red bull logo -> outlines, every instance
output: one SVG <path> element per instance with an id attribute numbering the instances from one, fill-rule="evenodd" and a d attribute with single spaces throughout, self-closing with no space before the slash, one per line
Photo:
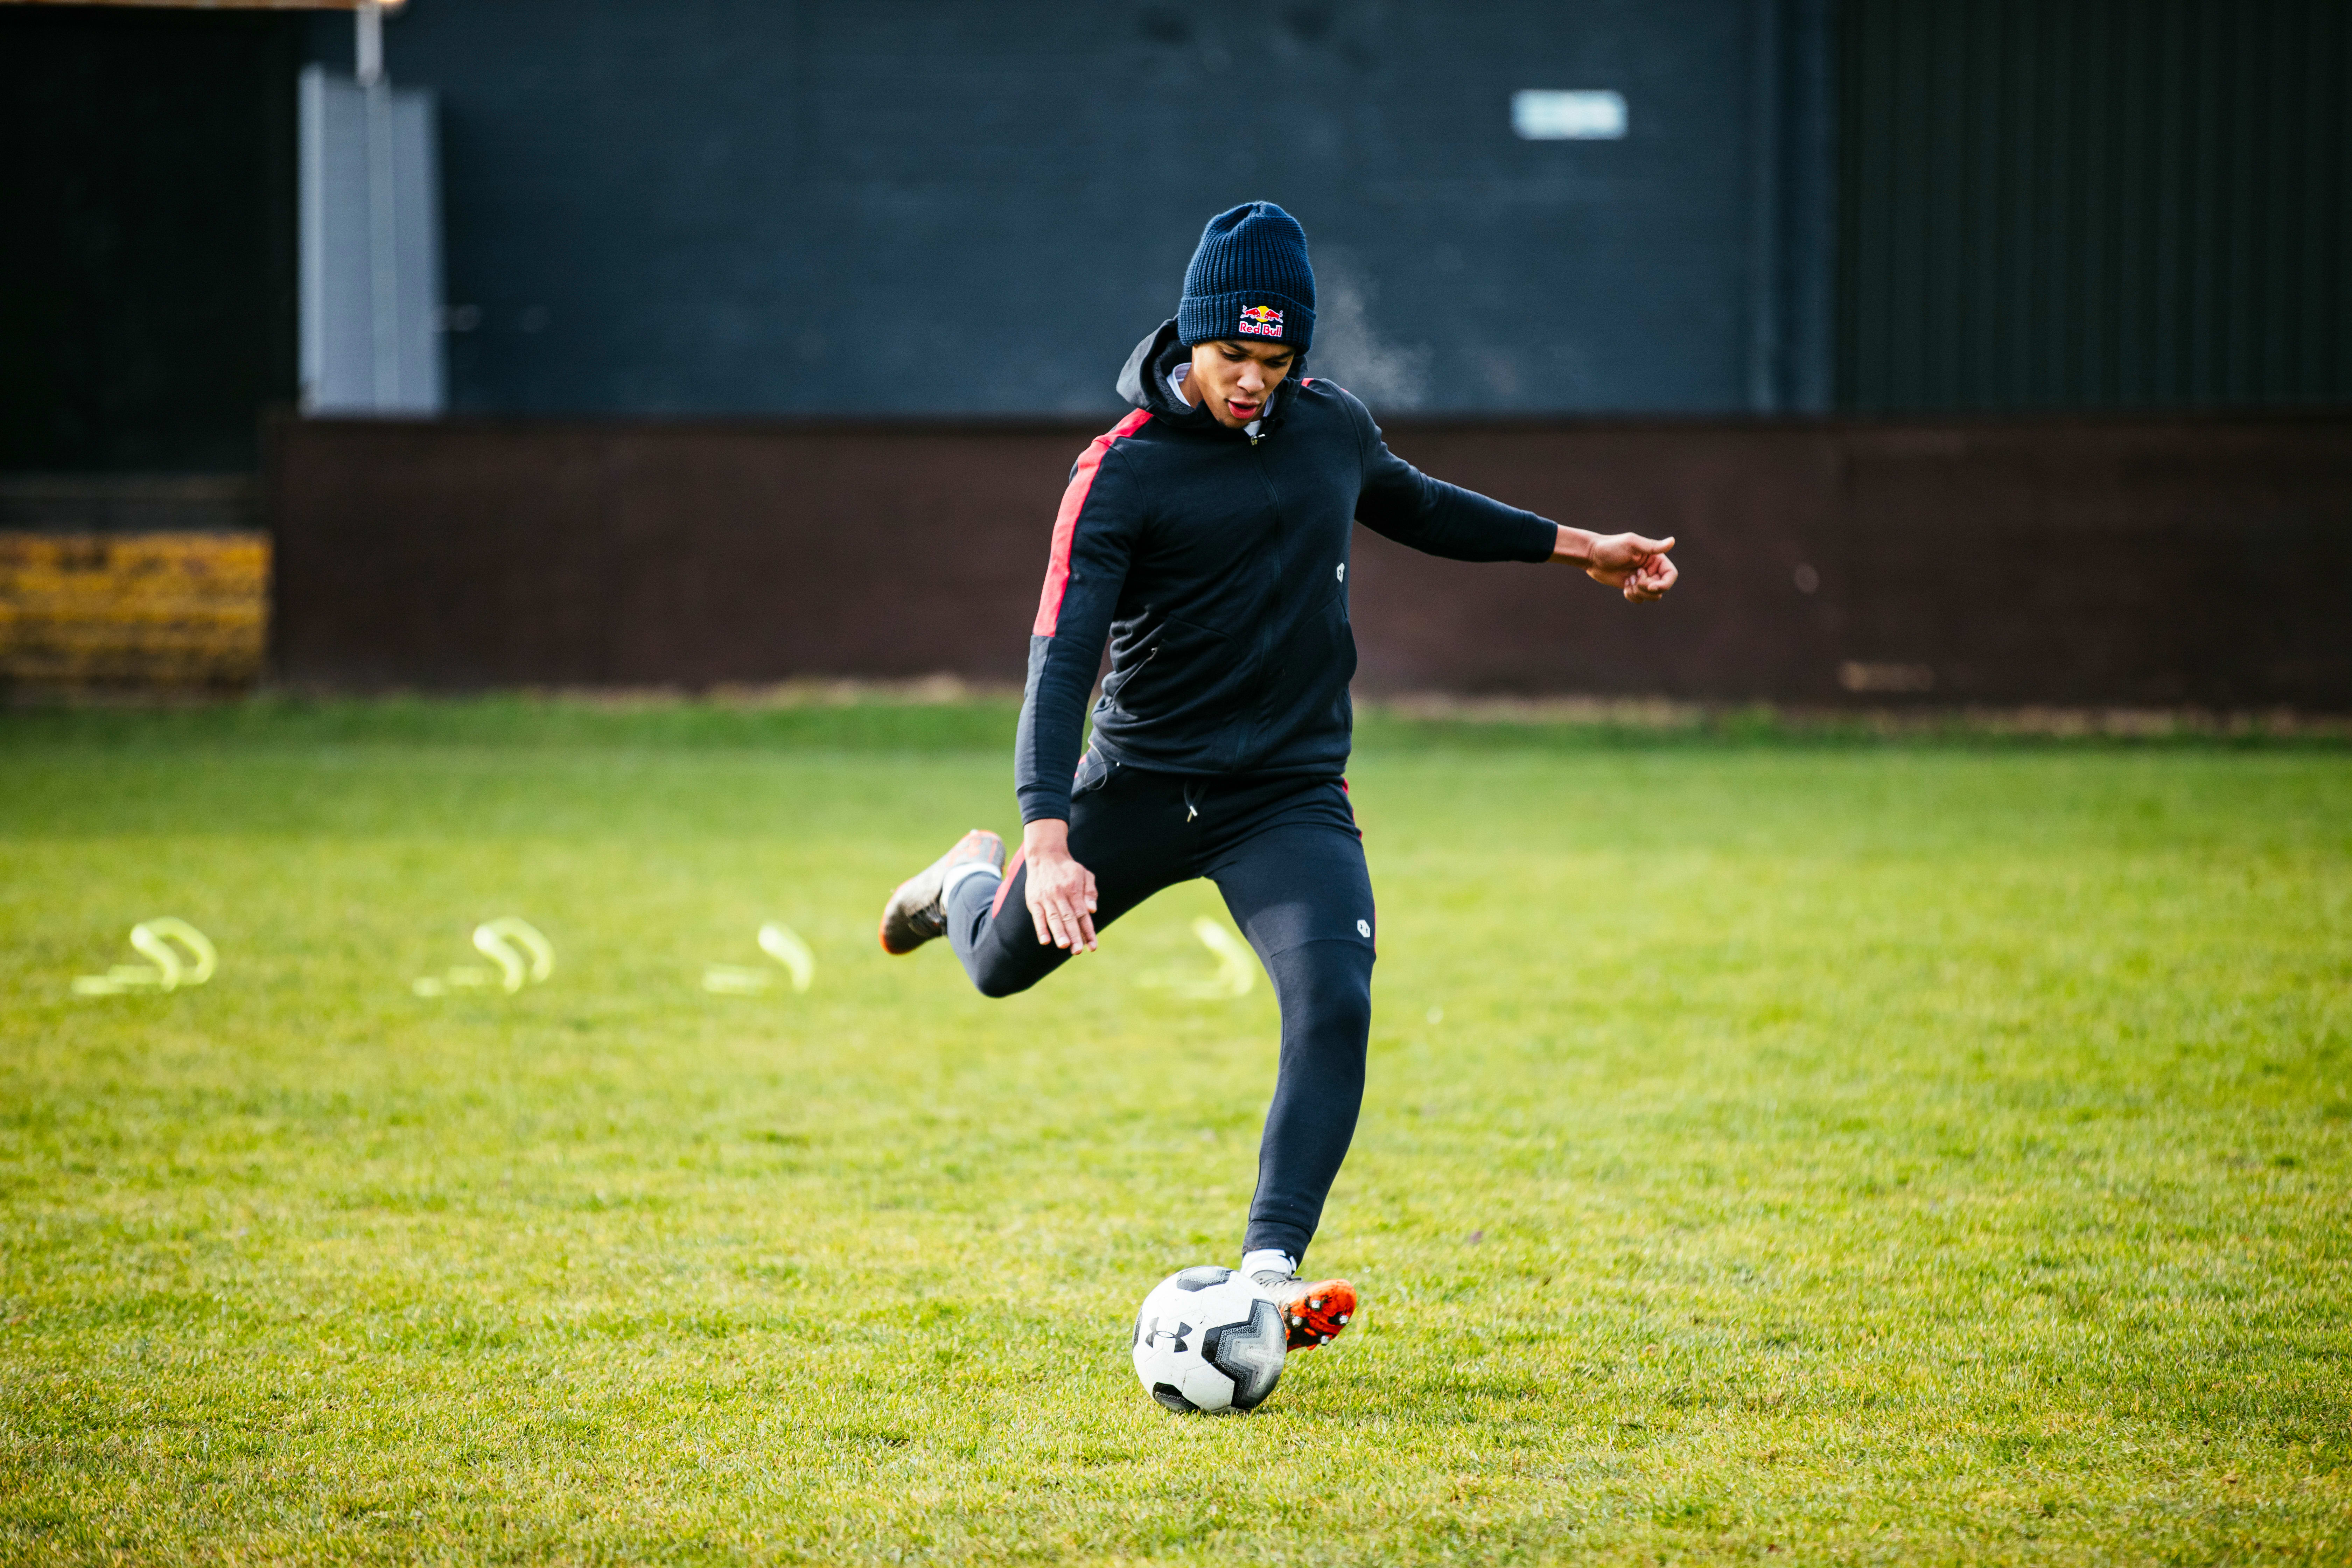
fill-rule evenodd
<path id="1" fill-rule="evenodd" d="M 1267 307 L 1256 306 L 1244 309 L 1239 313 L 1238 331 L 1242 334 L 1272 337 L 1279 337 L 1282 333 L 1282 311 Z"/>

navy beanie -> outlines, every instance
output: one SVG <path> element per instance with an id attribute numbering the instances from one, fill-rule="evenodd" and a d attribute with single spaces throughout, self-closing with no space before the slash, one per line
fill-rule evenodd
<path id="1" fill-rule="evenodd" d="M 1209 221 L 1186 272 L 1177 320 L 1179 340 L 1188 348 L 1208 341 L 1265 339 L 1288 343 L 1303 354 L 1310 344 L 1314 320 L 1315 284 L 1303 228 L 1289 214 L 1274 203 L 1259 201 L 1238 206 Z"/>

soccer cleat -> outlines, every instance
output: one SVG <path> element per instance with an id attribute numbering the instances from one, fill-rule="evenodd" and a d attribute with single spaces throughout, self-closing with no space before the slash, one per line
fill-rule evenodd
<path id="1" fill-rule="evenodd" d="M 1311 1349 L 1328 1342 L 1348 1325 L 1357 1310 L 1357 1295 L 1352 1284 L 1343 1279 L 1330 1279 L 1310 1283 L 1270 1269 L 1253 1275 L 1255 1282 L 1280 1309 L 1290 1350 Z"/>
<path id="2" fill-rule="evenodd" d="M 1001 875 L 1007 857 L 1002 837 L 991 831 L 976 828 L 968 833 L 945 855 L 897 889 L 886 905 L 879 926 L 879 942 L 886 952 L 901 956 L 946 932 L 943 896 L 947 875 L 958 866 L 982 861 Z"/>

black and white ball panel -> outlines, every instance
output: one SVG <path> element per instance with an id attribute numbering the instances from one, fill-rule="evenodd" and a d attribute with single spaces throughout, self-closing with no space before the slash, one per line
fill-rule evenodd
<path id="1" fill-rule="evenodd" d="M 1202 1337 L 1202 1355 L 1209 1363 L 1226 1375 L 1233 1383 L 1232 1407 L 1244 1411 L 1254 1407 L 1270 1394 L 1282 1373 L 1286 1351 L 1286 1336 L 1277 1306 L 1262 1297 L 1254 1302 L 1247 1321 L 1208 1328 Z"/>

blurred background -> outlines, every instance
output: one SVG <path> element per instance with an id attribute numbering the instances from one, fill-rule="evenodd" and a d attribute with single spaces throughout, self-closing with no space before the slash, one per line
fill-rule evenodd
<path id="1" fill-rule="evenodd" d="M 1355 608 L 1366 693 L 1660 696 L 1709 703 L 2352 710 L 2352 11 L 2336 0 L 1489 0 L 1166 4 L 1163 0 L 411 0 L 395 9 L 0 4 L 0 673 L 13 695 L 594 686 L 697 689 L 817 679 L 1018 681 L 1054 506 L 1073 457 L 1119 412 L 1111 382 L 1129 347 L 1170 313 L 1202 222 L 1241 200 L 1278 200 L 1307 227 L 1321 289 L 1312 370 L 1361 395 L 1410 461 L 1567 522 L 1680 536 L 1685 587 L 1641 614 L 1550 574 L 1458 567 L 1360 537 Z"/>

